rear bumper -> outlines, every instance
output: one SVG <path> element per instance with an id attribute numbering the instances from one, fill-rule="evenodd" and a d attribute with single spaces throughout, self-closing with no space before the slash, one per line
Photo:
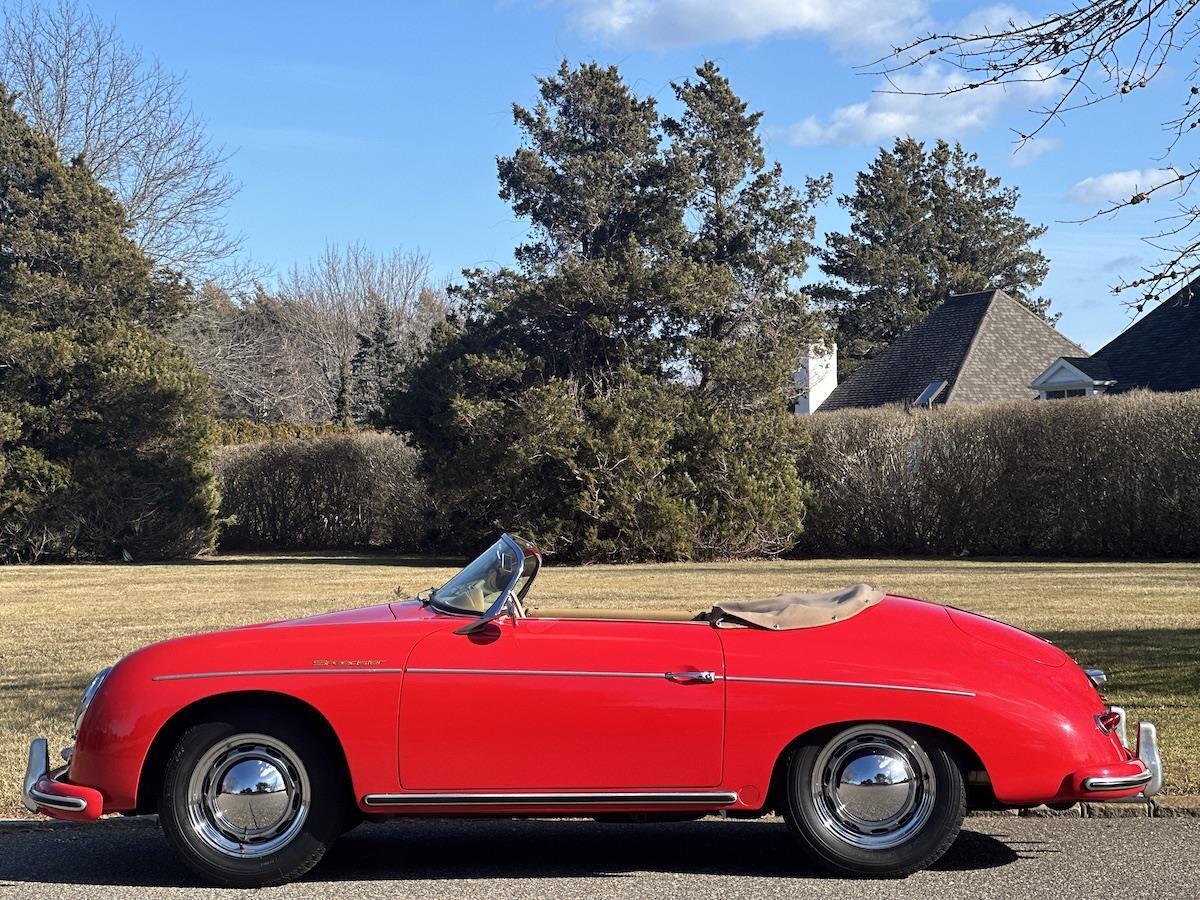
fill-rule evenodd
<path id="1" fill-rule="evenodd" d="M 1130 749 L 1127 742 L 1124 710 L 1115 706 L 1112 710 L 1121 714 L 1121 722 L 1118 728 L 1122 743 L 1130 754 L 1130 758 L 1124 763 L 1079 771 L 1072 778 L 1074 788 L 1081 796 L 1088 797 L 1096 795 L 1113 799 L 1140 799 L 1152 797 L 1162 789 L 1163 771 L 1158 745 L 1156 727 L 1150 722 L 1139 722 L 1137 726 L 1136 745 Z"/>
<path id="2" fill-rule="evenodd" d="M 28 761 L 23 783 L 23 803 L 29 811 L 60 819 L 82 821 L 91 821 L 100 817 L 103 812 L 103 798 L 99 791 L 85 786 L 73 784 L 65 779 L 68 766 L 50 771 L 48 745 L 45 738 L 35 738 L 30 744 Z"/>

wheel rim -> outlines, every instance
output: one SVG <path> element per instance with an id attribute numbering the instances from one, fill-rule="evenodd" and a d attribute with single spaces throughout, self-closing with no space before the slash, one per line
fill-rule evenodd
<path id="1" fill-rule="evenodd" d="M 812 772 L 811 795 L 819 820 L 833 836 L 856 847 L 875 850 L 887 849 L 903 843 L 921 830 L 932 814 L 936 791 L 936 783 L 929 757 L 911 736 L 890 726 L 866 725 L 850 728 L 836 736 L 819 753 Z"/>
<path id="2" fill-rule="evenodd" d="M 204 754 L 193 769 L 188 786 L 188 814 L 191 828 L 204 843 L 225 855 L 237 858 L 260 857 L 277 851 L 292 840 L 303 824 L 311 801 L 311 790 L 307 773 L 297 754 L 281 741 L 262 734 L 240 734 L 219 741 Z"/>

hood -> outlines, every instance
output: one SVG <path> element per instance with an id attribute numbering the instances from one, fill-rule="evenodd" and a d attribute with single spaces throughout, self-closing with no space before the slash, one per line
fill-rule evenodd
<path id="1" fill-rule="evenodd" d="M 387 667 L 400 667 L 411 643 L 438 624 L 433 615 L 404 617 L 412 627 L 400 627 L 389 603 L 325 613 L 295 619 L 249 625 L 176 637 L 140 648 L 117 663 L 114 671 L 129 670 L 151 677 L 165 673 L 188 672 L 239 671 L 246 669 L 288 669 L 307 668 L 320 659 L 372 659 Z"/>
<path id="2" fill-rule="evenodd" d="M 365 624 L 394 621 L 396 617 L 390 604 L 385 603 L 366 607 L 310 615 L 288 620 L 280 620 L 237 627 L 229 630 L 233 631 L 250 629 L 335 624 Z"/>
<path id="3" fill-rule="evenodd" d="M 991 647 L 1017 654 L 1025 658 L 1048 666 L 1059 667 L 1065 664 L 1069 659 L 1068 655 L 1047 641 L 1014 627 L 987 617 L 952 607 L 946 607 L 950 619 L 961 632 Z"/>

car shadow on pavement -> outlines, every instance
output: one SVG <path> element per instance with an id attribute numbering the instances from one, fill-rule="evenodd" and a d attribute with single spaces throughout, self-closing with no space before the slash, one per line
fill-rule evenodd
<path id="1" fill-rule="evenodd" d="M 611 824 L 586 821 L 510 820 L 423 820 L 360 826 L 342 838 L 307 880 L 317 882 L 407 880 L 620 877 L 642 872 L 789 878 L 828 878 L 828 874 L 809 863 L 780 822 L 708 820 L 667 824 Z M 0 884 L 37 883 L 142 887 L 195 886 L 200 882 L 176 859 L 153 820 L 113 820 L 86 826 L 52 825 L 0 830 Z M 1019 860 L 1018 851 L 984 830 L 964 829 L 953 846 L 933 868 L 939 871 L 968 871 L 1005 866 Z M 1031 848 L 1020 847 L 1023 858 Z"/>

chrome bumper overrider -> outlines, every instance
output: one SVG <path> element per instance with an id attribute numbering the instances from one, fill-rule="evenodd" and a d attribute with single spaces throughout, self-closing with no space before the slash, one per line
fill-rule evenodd
<path id="1" fill-rule="evenodd" d="M 49 767 L 48 742 L 43 738 L 36 738 L 30 744 L 28 761 L 23 783 L 23 804 L 31 812 L 49 809 L 67 812 L 83 812 L 87 807 L 87 802 L 81 798 L 49 793 L 39 788 L 39 784 L 46 780 L 54 780 Z"/>
<path id="2" fill-rule="evenodd" d="M 1114 706 L 1110 709 L 1121 716 L 1117 730 L 1122 742 L 1146 767 L 1145 771 L 1133 775 L 1120 777 L 1096 777 L 1085 779 L 1082 784 L 1084 789 L 1090 791 L 1116 791 L 1139 787 L 1144 787 L 1135 799 L 1148 798 L 1158 793 L 1162 788 L 1163 774 L 1155 724 L 1148 722 L 1138 722 L 1137 727 L 1137 743 L 1131 749 L 1128 744 L 1125 712 L 1123 708 Z"/>

